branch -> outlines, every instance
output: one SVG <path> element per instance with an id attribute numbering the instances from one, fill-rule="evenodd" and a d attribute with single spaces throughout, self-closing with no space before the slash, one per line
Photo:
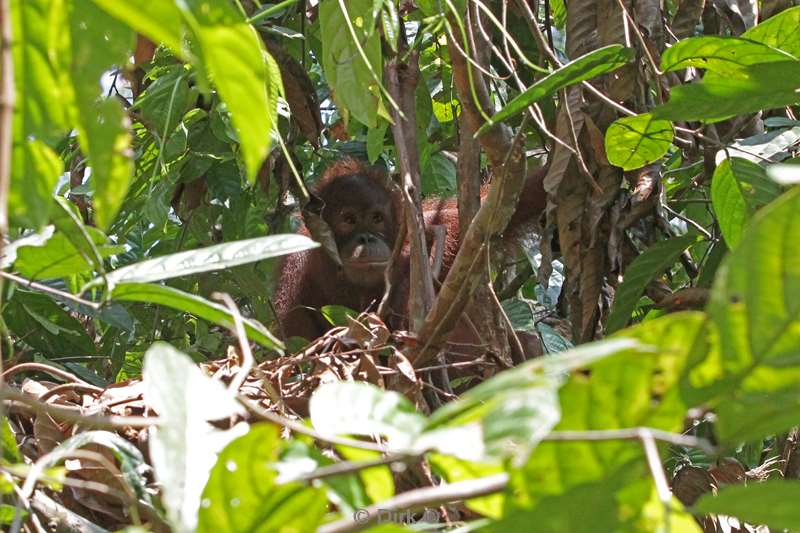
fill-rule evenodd
<path id="1" fill-rule="evenodd" d="M 428 257 L 424 222 L 422 214 L 420 194 L 421 183 L 416 134 L 415 94 L 419 76 L 418 54 L 414 52 L 409 55 L 407 63 L 400 63 L 397 56 L 386 63 L 387 91 L 394 96 L 399 104 L 399 109 L 392 108 L 391 112 L 393 121 L 391 127 L 399 160 L 399 167 L 401 178 L 400 188 L 402 192 L 406 227 L 410 245 L 410 272 L 409 317 L 411 330 L 418 330 L 434 298 L 433 280 Z"/>
<path id="2" fill-rule="evenodd" d="M 511 128 L 501 123 L 492 127 L 479 137 L 480 144 L 488 156 L 493 169 L 494 179 L 488 191 L 486 198 L 463 237 L 458 253 L 441 289 L 440 293 L 419 332 L 422 349 L 412 356 L 412 362 L 416 368 L 430 361 L 438 353 L 486 274 L 486 261 L 481 260 L 490 239 L 504 231 L 515 210 L 527 173 L 526 160 L 521 135 L 513 138 Z M 487 87 L 484 80 L 459 49 L 470 51 L 465 34 L 458 36 L 451 34 L 449 45 L 453 69 L 453 78 L 463 109 L 464 119 L 470 130 L 477 131 L 484 123 L 483 117 L 492 114 L 492 108 Z M 451 14 L 451 27 L 464 28 Z"/>
<path id="3" fill-rule="evenodd" d="M 508 483 L 510 477 L 505 473 L 433 487 L 426 487 L 406 492 L 377 504 L 359 510 L 351 517 L 318 527 L 318 533 L 351 533 L 363 530 L 376 523 L 384 512 L 435 506 L 450 502 L 465 500 L 496 493 L 504 490 Z"/>
<path id="4" fill-rule="evenodd" d="M 124 416 L 108 416 L 87 414 L 84 410 L 78 407 L 74 408 L 65 407 L 44 403 L 18 391 L 6 385 L 1 385 L 0 390 L 0 400 L 11 400 L 15 404 L 24 406 L 29 408 L 38 415 L 47 415 L 56 420 L 68 422 L 86 427 L 106 429 L 115 429 L 131 427 L 147 427 L 159 424 L 160 420 L 156 417 Z"/>

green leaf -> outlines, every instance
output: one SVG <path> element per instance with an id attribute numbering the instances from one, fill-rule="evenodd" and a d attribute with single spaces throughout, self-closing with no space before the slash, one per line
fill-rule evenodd
<path id="1" fill-rule="evenodd" d="M 83 125 L 84 145 L 89 144 L 87 149 L 92 171 L 92 179 L 95 185 L 93 201 L 97 226 L 102 229 L 108 228 L 114 220 L 126 196 L 133 170 L 130 148 L 131 138 L 127 116 L 116 100 L 105 100 L 92 109 L 83 109 L 87 113 L 93 112 L 96 120 L 86 120 Z"/>
<path id="2" fill-rule="evenodd" d="M 483 463 L 466 461 L 450 456 L 434 453 L 427 456 L 433 470 L 448 483 L 474 479 L 501 473 L 505 470 L 502 465 L 497 463 Z M 496 519 L 502 516 L 506 498 L 503 492 L 483 497 L 468 500 L 464 503 L 468 508 L 482 515 Z"/>
<path id="3" fill-rule="evenodd" d="M 17 257 L 13 267 L 23 276 L 30 279 L 49 279 L 62 278 L 91 271 L 93 266 L 91 260 L 83 250 L 76 249 L 68 237 L 60 233 L 56 233 L 42 245 L 22 246 L 17 251 Z M 106 257 L 124 252 L 124 246 L 106 244 L 108 238 L 96 228 L 86 227 L 87 232 L 97 249 L 101 257 Z"/>
<path id="4" fill-rule="evenodd" d="M 796 399 L 800 393 L 800 239 L 800 189 L 795 188 L 758 212 L 743 233 L 740 243 L 719 268 L 707 312 L 718 329 L 718 349 L 708 351 L 704 359 L 697 358 L 688 376 L 688 383 L 695 394 L 702 393 L 719 404 L 717 432 L 721 442 L 731 445 L 757 434 L 762 436 L 788 429 L 800 414 Z M 776 409 L 781 411 L 782 416 L 774 416 Z M 757 429 L 751 422 L 758 419 Z M 780 403 L 774 398 L 784 398 Z"/>
<path id="5" fill-rule="evenodd" d="M 322 490 L 297 483 L 278 483 L 275 465 L 283 443 L 279 436 L 277 427 L 265 424 L 259 424 L 251 427 L 247 434 L 229 443 L 220 454 L 203 493 L 197 531 L 201 533 L 236 532 L 270 532 L 315 531 L 327 510 L 327 500 Z"/>
<path id="6" fill-rule="evenodd" d="M 82 356 L 94 354 L 96 350 L 93 342 L 86 332 L 82 324 L 46 295 L 17 289 L 3 310 L 3 317 L 9 329 L 21 339 L 24 343 L 47 356 Z"/>
<path id="7" fill-rule="evenodd" d="M 800 102 L 800 94 L 796 91 L 800 83 L 800 61 L 783 61 L 752 65 L 741 69 L 741 77 L 731 78 L 716 76 L 699 82 L 672 88 L 669 101 L 655 108 L 651 112 L 655 118 L 677 121 L 703 120 L 709 122 L 717 122 L 736 115 L 783 107 Z"/>
<path id="8" fill-rule="evenodd" d="M 166 306 L 181 311 L 186 312 L 213 323 L 230 329 L 234 328 L 234 317 L 226 307 L 196 295 L 184 292 L 171 287 L 144 283 L 122 283 L 115 286 L 111 294 L 111 300 L 153 303 Z M 267 348 L 282 352 L 283 344 L 276 338 L 260 323 L 251 319 L 243 318 L 244 327 L 248 338 Z"/>
<path id="9" fill-rule="evenodd" d="M 312 395 L 309 406 L 310 419 L 315 429 L 322 434 L 331 436 L 352 434 L 359 435 L 379 434 L 386 437 L 388 446 L 395 451 L 408 450 L 413 440 L 425 425 L 425 418 L 417 412 L 409 400 L 397 392 L 387 391 L 365 382 L 334 382 L 321 385 Z"/>
<path id="10" fill-rule="evenodd" d="M 356 319 L 359 313 L 347 307 L 338 305 L 327 305 L 321 307 L 320 311 L 324 318 L 333 326 L 348 326 L 350 323 L 348 319 Z"/>
<path id="11" fill-rule="evenodd" d="M 786 529 L 794 531 L 800 529 L 800 508 L 796 505 L 800 497 L 800 482 L 774 479 L 759 483 L 751 483 L 747 485 L 731 485 L 723 487 L 715 495 L 710 493 L 702 496 L 695 506 L 696 510 L 704 514 L 708 513 L 719 514 L 738 518 L 743 522 L 755 525 L 766 525 L 775 530 L 782 530 Z"/>
<path id="12" fill-rule="evenodd" d="M 379 88 L 370 70 L 370 65 L 379 80 L 383 69 L 379 34 L 372 31 L 376 22 L 372 17 L 372 0 L 349 0 L 343 4 L 347 7 L 349 17 L 369 66 L 364 60 L 348 27 L 348 22 L 340 7 L 339 0 L 321 0 L 319 7 L 319 13 L 322 50 L 322 64 L 326 79 L 334 94 L 334 98 L 359 121 L 370 128 L 376 127 L 379 102 Z"/>
<path id="13" fill-rule="evenodd" d="M 634 56 L 633 50 L 626 48 L 621 45 L 615 44 L 592 51 L 574 60 L 534 83 L 525 91 L 513 99 L 476 132 L 476 136 L 484 132 L 495 124 L 508 119 L 522 112 L 529 106 L 537 102 L 543 98 L 561 89 L 612 71 L 628 63 Z"/>
<path id="14" fill-rule="evenodd" d="M 685 235 L 656 243 L 643 252 L 629 265 L 624 274 L 623 281 L 617 289 L 612 309 L 607 320 L 606 331 L 609 334 L 625 327 L 648 283 L 668 269 L 685 249 L 698 241 L 698 237 L 694 235 Z"/>
<path id="15" fill-rule="evenodd" d="M 469 460 L 495 459 L 511 457 L 516 464 L 523 463 L 534 448 L 559 420 L 561 412 L 558 400 L 558 390 L 568 371 L 623 351 L 640 349 L 639 343 L 626 339 L 618 339 L 575 349 L 525 363 L 499 374 L 464 393 L 460 399 L 449 403 L 434 412 L 425 431 L 417 440 L 417 447 L 437 450 Z"/>
<path id="16" fill-rule="evenodd" d="M 150 127 L 160 140 L 173 132 L 183 116 L 189 103 L 190 90 L 186 68 L 182 65 L 174 65 L 164 74 L 155 79 L 137 99 L 132 109 L 138 112 L 143 123 Z"/>
<path id="17" fill-rule="evenodd" d="M 68 120 L 69 108 L 67 104 L 68 92 L 62 82 L 68 63 L 66 53 L 69 33 L 64 31 L 54 32 L 50 28 L 64 28 L 66 24 L 65 3 L 49 0 L 11 0 L 11 9 L 13 42 L 12 49 L 17 100 L 15 110 L 16 129 L 15 140 L 21 144 L 30 136 L 53 145 L 69 129 Z"/>
<path id="18" fill-rule="evenodd" d="M 103 258 L 109 255 L 109 246 L 102 246 L 103 250 L 96 245 L 95 238 L 99 237 L 98 232 L 84 225 L 77 207 L 66 198 L 58 196 L 54 200 L 55 206 L 52 221 L 59 234 L 63 235 L 83 258 L 90 264 L 92 269 L 97 272 L 104 272 Z M 107 244 L 104 236 L 101 244 Z M 120 252 L 124 251 L 123 247 Z"/>
<path id="19" fill-rule="evenodd" d="M 20 452 L 16 438 L 11 428 L 8 418 L 4 416 L 0 421 L 0 446 L 2 450 L 2 459 L 8 464 L 19 463 L 23 462 L 22 456 Z"/>
<path id="20" fill-rule="evenodd" d="M 98 80 L 110 66 L 126 64 L 133 45 L 134 34 L 128 27 L 104 13 L 89 0 L 75 0 L 70 16 L 72 64 L 71 69 L 77 112 L 73 119 L 77 126 L 82 149 L 87 154 L 95 187 L 94 203 L 96 224 L 101 229 L 107 229 L 113 221 L 126 195 L 133 170 L 130 147 L 131 137 L 127 116 L 117 99 L 105 99 L 98 101 L 99 93 Z"/>
<path id="21" fill-rule="evenodd" d="M 139 33 L 143 34 L 155 43 L 162 43 L 172 50 L 178 57 L 184 57 L 182 43 L 182 24 L 180 12 L 174 1 L 167 1 L 153 2 L 149 0 L 126 0 L 122 2 L 115 0 L 93 0 L 98 6 L 110 15 L 123 22 Z"/>
<path id="22" fill-rule="evenodd" d="M 209 2 L 205 0 L 188 0 L 179 4 L 197 40 L 200 50 L 200 60 L 210 79 L 216 87 L 230 114 L 241 144 L 244 162 L 249 181 L 253 184 L 261 164 L 268 152 L 271 140 L 271 131 L 276 122 L 278 94 L 273 91 L 277 88 L 274 69 L 267 69 L 268 53 L 255 30 L 229 2 Z"/>
<path id="23" fill-rule="evenodd" d="M 108 273 L 105 279 L 111 288 L 118 283 L 151 282 L 216 270 L 228 268 L 286 254 L 293 253 L 317 247 L 317 243 L 302 235 L 282 234 L 224 243 L 194 250 L 167 255 L 144 261 L 120 268 Z M 91 283 L 96 284 L 102 283 L 103 278 L 97 278 Z"/>
<path id="24" fill-rule="evenodd" d="M 451 196 L 457 187 L 456 178 L 456 169 L 455 164 L 441 153 L 436 153 L 427 159 L 422 172 L 422 194 L 425 196 L 433 196 L 444 197 Z"/>
<path id="25" fill-rule="evenodd" d="M 796 59 L 791 55 L 761 43 L 741 38 L 708 36 L 685 39 L 676 43 L 665 51 L 661 60 L 661 71 L 666 72 L 693 67 L 705 69 L 720 75 L 738 77 L 744 67 L 760 63 L 778 62 Z"/>
<path id="26" fill-rule="evenodd" d="M 372 164 L 378 159 L 383 152 L 384 148 L 384 143 L 386 132 L 389 126 L 388 122 L 382 119 L 375 128 L 368 128 L 366 142 L 368 159 Z"/>
<path id="27" fill-rule="evenodd" d="M 648 113 L 639 115 L 620 118 L 610 125 L 606 131 L 605 140 L 605 147 L 609 162 L 627 171 L 642 167 L 657 160 L 666 154 L 672 142 L 674 133 L 671 122 L 664 120 L 656 120 Z"/>
<path id="28" fill-rule="evenodd" d="M 194 531 L 197 525 L 202 492 L 218 454 L 230 441 L 246 433 L 248 424 L 241 422 L 226 431 L 216 429 L 210 422 L 244 415 L 244 409 L 237 401 L 234 394 L 219 381 L 208 376 L 186 355 L 166 343 L 156 342 L 145 352 L 143 373 L 144 397 L 149 408 L 158 413 L 160 423 L 149 430 L 149 451 L 156 478 L 162 489 L 162 501 L 174 531 Z"/>
<path id="29" fill-rule="evenodd" d="M 618 441 L 599 442 L 541 442 L 523 468 L 511 471 L 513 491 L 507 497 L 507 518 L 493 527 L 495 531 L 524 530 L 522 523 L 536 523 L 542 530 L 560 532 L 591 530 L 645 532 L 657 531 L 663 524 L 663 505 L 659 503 L 640 442 Z M 562 417 L 555 431 L 578 431 L 629 428 L 642 426 L 681 432 L 687 407 L 677 386 L 694 344 L 707 320 L 702 313 L 679 313 L 644 323 L 619 334 L 630 346 L 588 364 L 588 371 L 573 373 L 560 391 Z M 578 348 L 587 354 L 611 339 L 602 343 L 592 343 Z M 689 529 L 675 527 L 673 531 L 693 531 Z M 669 513 L 674 521 L 680 513 Z"/>
<path id="30" fill-rule="evenodd" d="M 15 224 L 40 230 L 48 220 L 52 203 L 53 193 L 59 177 L 63 172 L 64 164 L 60 157 L 47 145 L 37 140 L 29 140 L 14 145 L 12 155 L 12 170 L 11 187 L 9 193 L 9 211 L 11 220 Z"/>
<path id="31" fill-rule="evenodd" d="M 719 164 L 713 175 L 711 189 L 712 206 L 716 215 L 724 238 L 729 248 L 733 249 L 739 244 L 745 224 L 757 210 L 775 199 L 781 192 L 780 186 L 768 178 L 764 168 L 745 159 L 735 157 L 730 159 L 726 159 Z"/>
<path id="32" fill-rule="evenodd" d="M 782 50 L 800 58 L 800 34 L 797 30 L 800 25 L 800 6 L 797 6 L 787 9 L 752 28 L 742 34 L 742 38 L 753 40 Z"/>

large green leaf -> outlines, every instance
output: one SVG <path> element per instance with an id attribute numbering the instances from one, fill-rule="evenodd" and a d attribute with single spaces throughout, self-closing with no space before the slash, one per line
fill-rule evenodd
<path id="1" fill-rule="evenodd" d="M 176 253 L 147 260 L 114 270 L 104 278 L 96 278 L 92 284 L 99 284 L 105 281 L 112 287 L 118 283 L 151 282 L 227 268 L 317 247 L 317 243 L 305 236 L 293 234 L 280 234 L 225 243 L 189 251 Z"/>
<path id="2" fill-rule="evenodd" d="M 663 507 L 658 502 L 641 444 L 634 441 L 596 441 L 541 442 L 523 468 L 512 471 L 512 490 L 507 497 L 507 516 L 492 531 L 526 531 L 524 524 L 534 523 L 543 531 L 563 532 L 584 531 L 612 531 L 651 532 L 664 527 Z M 677 385 L 691 349 L 705 322 L 702 313 L 682 313 L 650 321 L 620 333 L 634 347 L 588 364 L 588 372 L 573 373 L 560 392 L 562 418 L 555 430 L 579 431 L 627 428 L 646 426 L 671 431 L 681 431 L 687 406 L 682 399 Z M 684 513 L 674 509 L 670 518 L 675 531 L 695 531 Z M 587 351 L 598 344 L 589 344 L 581 348 Z"/>
<path id="3" fill-rule="evenodd" d="M 370 65 L 379 82 L 383 70 L 380 40 L 380 35 L 373 31 L 375 21 L 372 15 L 373 0 L 350 0 L 341 3 L 346 6 L 351 23 L 369 65 L 364 60 L 348 27 L 348 22 L 340 6 L 339 0 L 321 0 L 319 8 L 320 27 L 322 46 L 322 64 L 326 79 L 333 91 L 335 99 L 359 121 L 371 128 L 376 128 L 379 103 L 379 87 L 370 70 Z"/>
<path id="4" fill-rule="evenodd" d="M 13 44 L 14 78 L 17 100 L 14 112 L 12 169 L 9 202 L 9 212 L 12 223 L 39 229 L 47 222 L 53 191 L 58 178 L 63 173 L 63 164 L 51 147 L 67 132 L 69 109 L 66 90 L 62 81 L 68 60 L 65 55 L 67 32 L 52 32 L 48 29 L 66 27 L 64 4 L 46 0 L 12 0 L 11 5 Z"/>
<path id="5" fill-rule="evenodd" d="M 741 441 L 757 438 L 787 429 L 796 423 L 800 410 L 797 399 L 800 395 L 800 238 L 800 189 L 793 189 L 758 212 L 745 230 L 740 243 L 719 269 L 708 308 L 708 312 L 718 330 L 704 356 L 696 359 L 684 385 L 684 394 L 697 400 L 717 404 L 718 423 L 716 427 L 721 442 L 732 446 Z"/>
<path id="6" fill-rule="evenodd" d="M 558 390 L 569 371 L 613 355 L 644 348 L 636 342 L 626 339 L 617 339 L 574 349 L 529 362 L 504 372 L 467 391 L 459 400 L 448 403 L 433 413 L 424 433 L 418 439 L 417 446 L 433 448 L 469 460 L 512 458 L 516 464 L 523 463 L 531 452 L 558 421 L 561 415 L 558 399 Z"/>
<path id="7" fill-rule="evenodd" d="M 180 12 L 174 0 L 163 0 L 156 2 L 149 0 L 92 0 L 96 4 L 110 15 L 118 19 L 156 43 L 162 43 L 171 49 L 176 55 L 183 56 L 182 37 L 182 22 Z"/>
<path id="8" fill-rule="evenodd" d="M 651 113 L 656 118 L 674 121 L 699 120 L 710 122 L 717 122 L 736 115 L 783 107 L 800 102 L 800 93 L 796 92 L 800 84 L 800 61 L 784 61 L 752 65 L 741 69 L 741 77 L 733 78 L 714 76 L 697 83 L 672 88 L 669 101 L 653 109 Z"/>
<path id="9" fill-rule="evenodd" d="M 47 144 L 34 139 L 14 143 L 12 154 L 12 172 L 11 187 L 9 193 L 9 213 L 12 223 L 19 225 L 39 229 L 48 221 L 54 189 L 59 177 L 63 172 L 63 161 Z M 19 130 L 15 130 L 15 137 L 19 138 Z"/>
<path id="10" fill-rule="evenodd" d="M 775 530 L 788 530 L 795 531 L 800 530 L 800 508 L 797 504 L 800 499 L 800 482 L 775 479 L 760 483 L 750 483 L 746 485 L 732 485 L 721 488 L 716 495 L 710 493 L 703 496 L 697 503 L 695 507 L 700 513 L 711 513 L 735 517 L 744 522 L 755 525 L 766 525 Z"/>
<path id="11" fill-rule="evenodd" d="M 795 6 L 780 13 L 770 18 L 745 32 L 741 37 L 762 43 L 780 49 L 800 58 L 800 34 L 797 30 L 800 25 L 800 6 Z"/>
<path id="12" fill-rule="evenodd" d="M 280 75 L 272 68 L 268 68 L 267 59 L 269 55 L 255 30 L 229 2 L 210 2 L 206 0 L 187 0 L 180 3 L 185 18 L 198 42 L 202 66 L 217 89 L 222 100 L 226 105 L 241 144 L 243 160 L 249 180 L 253 182 L 262 163 L 268 152 L 271 140 L 271 131 L 276 122 L 279 82 L 275 77 Z"/>
<path id="13" fill-rule="evenodd" d="M 696 235 L 686 235 L 655 243 L 637 257 L 626 269 L 623 280 L 616 292 L 614 303 L 606 324 L 606 333 L 612 333 L 625 327 L 648 283 L 668 269 L 685 249 L 699 240 Z"/>
<path id="14" fill-rule="evenodd" d="M 22 275 L 30 279 L 48 279 L 61 278 L 92 271 L 94 257 L 85 253 L 84 248 L 79 249 L 75 247 L 68 237 L 60 233 L 56 233 L 51 238 L 41 245 L 22 246 L 17 251 L 17 257 L 13 267 Z M 119 245 L 108 244 L 108 238 L 96 228 L 86 227 L 87 233 L 101 258 L 124 252 L 125 248 Z"/>
<path id="15" fill-rule="evenodd" d="M 612 71 L 628 63 L 632 58 L 634 54 L 633 50 L 626 48 L 621 45 L 615 44 L 592 51 L 572 61 L 531 85 L 528 89 L 513 99 L 500 111 L 478 130 L 477 135 L 499 122 L 506 120 L 522 112 L 529 106 L 537 102 L 543 98 L 561 89 Z"/>
<path id="16" fill-rule="evenodd" d="M 606 152 L 610 163 L 626 170 L 637 169 L 657 160 L 667 153 L 671 145 L 674 133 L 671 122 L 664 120 L 656 120 L 648 113 L 639 115 L 620 118 L 610 125 L 606 131 L 605 140 Z"/>
<path id="17" fill-rule="evenodd" d="M 300 531 L 314 531 L 320 523 L 327 510 L 327 499 L 323 490 L 298 483 L 278 483 L 275 465 L 283 444 L 276 426 L 260 424 L 251 427 L 247 434 L 233 441 L 221 452 L 203 492 L 197 531 L 201 533 L 217 533 L 223 531 L 234 533 Z"/>
<path id="18" fill-rule="evenodd" d="M 721 231 L 729 248 L 735 248 L 740 241 L 745 224 L 757 210 L 776 198 L 781 192 L 780 186 L 768 178 L 764 168 L 745 159 L 735 157 L 721 162 L 715 171 L 712 180 L 711 192 L 712 204 L 720 226 Z"/>
<path id="19" fill-rule="evenodd" d="M 218 454 L 230 441 L 246 433 L 247 425 L 242 422 L 227 430 L 218 430 L 210 422 L 241 416 L 245 411 L 235 398 L 235 393 L 207 375 L 186 355 L 166 343 L 156 342 L 145 353 L 142 375 L 145 401 L 148 407 L 158 414 L 160 423 L 151 429 L 149 435 L 149 454 L 156 478 L 162 490 L 162 500 L 173 531 L 186 533 L 196 530 L 202 492 Z"/>
<path id="20" fill-rule="evenodd" d="M 661 70 L 665 72 L 683 69 L 689 67 L 693 67 L 705 69 L 721 75 L 738 77 L 744 67 L 760 63 L 778 62 L 796 59 L 791 55 L 761 43 L 749 40 L 730 37 L 705 36 L 685 39 L 676 43 L 665 51 L 661 59 Z"/>
<path id="21" fill-rule="evenodd" d="M 230 329 L 235 325 L 234 318 L 230 311 L 225 307 L 201 297 L 171 287 L 145 283 L 123 283 L 115 286 L 111 294 L 112 300 L 154 303 L 192 314 L 203 319 Z M 254 320 L 243 318 L 244 327 L 248 338 L 267 348 L 282 351 L 284 345 L 276 338 L 262 325 Z"/>
<path id="22" fill-rule="evenodd" d="M 99 100 L 99 78 L 113 65 L 127 64 L 134 36 L 130 28 L 103 12 L 90 0 L 75 0 L 70 15 L 72 65 L 70 69 L 76 104 L 77 112 L 72 118 L 77 126 L 82 149 L 87 154 L 91 168 L 91 178 L 95 187 L 94 204 L 97 227 L 106 229 L 113 221 L 126 194 L 133 169 L 132 153 L 130 149 L 131 139 L 128 118 L 117 99 Z"/>

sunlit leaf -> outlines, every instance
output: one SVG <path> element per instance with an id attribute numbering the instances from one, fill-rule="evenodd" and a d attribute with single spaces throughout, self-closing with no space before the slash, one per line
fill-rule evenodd
<path id="1" fill-rule="evenodd" d="M 735 248 L 739 243 L 746 223 L 756 211 L 777 197 L 781 191 L 780 187 L 774 182 L 769 180 L 764 169 L 756 164 L 741 158 L 735 157 L 721 162 L 715 171 L 712 179 L 711 192 L 712 205 L 722 233 L 729 248 Z"/>
<path id="2" fill-rule="evenodd" d="M 718 349 L 709 351 L 705 358 L 696 360 L 688 379 L 686 393 L 718 403 L 717 434 L 721 441 L 731 446 L 743 440 L 751 440 L 788 429 L 800 414 L 800 318 L 800 240 L 796 238 L 800 231 L 800 189 L 793 189 L 759 211 L 745 230 L 739 243 L 718 271 L 707 312 L 720 332 L 717 338 Z"/>
<path id="3" fill-rule="evenodd" d="M 180 4 L 199 45 L 201 62 L 226 105 L 241 143 L 243 159 L 249 180 L 253 182 L 262 162 L 266 156 L 271 142 L 270 134 L 277 117 L 277 97 L 271 89 L 275 87 L 269 76 L 275 73 L 267 67 L 266 58 L 268 53 L 254 28 L 246 23 L 242 15 L 229 2 L 210 2 L 206 0 L 187 0 Z"/>
<path id="4" fill-rule="evenodd" d="M 134 34 L 127 26 L 103 12 L 90 0 L 76 0 L 70 14 L 72 64 L 71 69 L 77 112 L 72 118 L 76 122 L 82 148 L 88 157 L 95 190 L 94 202 L 96 223 L 102 230 L 109 227 L 125 197 L 133 170 L 132 153 L 130 149 L 131 138 L 128 119 L 117 99 L 100 100 L 99 81 L 102 74 L 113 66 L 126 64 L 133 45 Z"/>
<path id="5" fill-rule="evenodd" d="M 163 43 L 177 55 L 182 56 L 182 22 L 180 12 L 174 1 L 166 0 L 155 2 L 148 0 L 92 0 L 96 4 L 110 15 L 118 19 L 156 43 Z"/>
<path id="6" fill-rule="evenodd" d="M 315 429 L 323 435 L 368 435 L 375 434 L 384 435 L 392 449 L 399 450 L 407 449 L 415 437 L 426 423 L 424 417 L 418 414 L 409 400 L 397 392 L 385 391 L 365 382 L 335 382 L 322 385 L 313 393 L 309 406 L 310 417 Z"/>
<path id="7" fill-rule="evenodd" d="M 158 414 L 160 423 L 149 430 L 149 451 L 156 478 L 162 489 L 162 501 L 173 530 L 185 532 L 194 531 L 197 525 L 202 492 L 218 454 L 229 442 L 247 432 L 247 425 L 241 422 L 228 430 L 217 430 L 210 422 L 241 415 L 245 412 L 232 393 L 220 382 L 203 373 L 188 356 L 163 342 L 157 342 L 150 347 L 145 355 L 143 371 L 144 399 L 148 407 Z"/>
<path id="8" fill-rule="evenodd" d="M 377 126 L 378 100 L 378 88 L 369 67 L 380 77 L 383 70 L 379 34 L 370 30 L 376 23 L 372 16 L 372 0 L 349 0 L 343 3 L 346 7 L 356 35 L 370 65 L 366 64 L 350 31 L 347 20 L 340 7 L 339 0 L 321 0 L 319 8 L 319 15 L 322 46 L 322 65 L 327 80 L 334 92 L 334 97 L 359 121 L 371 128 Z"/>
<path id="9" fill-rule="evenodd" d="M 47 223 L 51 207 L 54 190 L 59 177 L 63 172 L 63 162 L 49 146 L 37 140 L 29 140 L 17 144 L 13 147 L 12 158 L 12 176 L 8 202 L 10 218 L 16 224 L 38 229 Z"/>
<path id="10" fill-rule="evenodd" d="M 469 460 L 512 458 L 517 465 L 527 460 L 529 454 L 560 419 L 561 411 L 558 400 L 558 391 L 568 371 L 627 350 L 635 350 L 641 347 L 637 342 L 626 339 L 618 339 L 571 350 L 528 362 L 503 372 L 464 393 L 460 399 L 450 402 L 434 412 L 425 432 L 418 438 L 418 445 L 424 442 L 428 447 Z"/>
<path id="11" fill-rule="evenodd" d="M 13 267 L 23 276 L 30 279 L 47 279 L 60 278 L 91 271 L 93 266 L 93 257 L 89 255 L 82 249 L 76 248 L 65 234 L 56 233 L 46 242 L 40 245 L 20 247 L 17 251 L 17 257 Z M 124 252 L 125 248 L 119 245 L 109 244 L 106 236 L 95 228 L 87 227 L 87 234 L 101 257 L 106 257 Z"/>
<path id="12" fill-rule="evenodd" d="M 609 45 L 586 54 L 574 60 L 534 83 L 525 91 L 513 99 L 500 111 L 491 117 L 491 121 L 483 125 L 475 135 L 481 134 L 493 125 L 519 114 L 529 106 L 561 89 L 612 71 L 628 63 L 633 57 L 633 50 L 626 48 L 621 45 Z"/>
<path id="13" fill-rule="evenodd" d="M 686 39 L 679 41 L 665 51 L 661 59 L 661 70 L 665 72 L 693 67 L 705 69 L 721 75 L 738 77 L 744 67 L 760 63 L 778 62 L 796 59 L 790 55 L 767 45 L 741 38 L 709 36 L 703 36 Z"/>
<path id="14" fill-rule="evenodd" d="M 100 283 L 105 280 L 111 286 L 120 283 L 151 282 L 227 268 L 317 247 L 317 243 L 302 235 L 282 234 L 230 242 L 193 250 L 158 257 L 117 269 L 107 274 L 106 278 L 96 278 L 93 283 Z"/>
<path id="15" fill-rule="evenodd" d="M 671 145 L 674 133 L 671 122 L 664 120 L 656 120 L 648 113 L 629 117 L 620 118 L 608 127 L 605 137 L 605 148 L 610 163 L 620 167 L 624 170 L 630 170 L 642 167 L 657 160 L 667 153 Z"/>
<path id="16" fill-rule="evenodd" d="M 203 492 L 197 531 L 201 533 L 272 531 L 314 531 L 327 510 L 327 500 L 322 490 L 297 483 L 277 484 L 277 473 L 274 466 L 283 443 L 275 426 L 260 424 L 251 427 L 247 434 L 229 443 L 221 452 Z"/>
<path id="17" fill-rule="evenodd" d="M 753 40 L 782 50 L 800 58 L 800 34 L 797 30 L 800 25 L 800 6 L 796 6 L 785 10 L 760 23 L 742 34 L 742 38 Z"/>

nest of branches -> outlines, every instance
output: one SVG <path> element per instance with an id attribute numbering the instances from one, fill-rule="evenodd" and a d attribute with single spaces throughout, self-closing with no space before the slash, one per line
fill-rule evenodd
<path id="1" fill-rule="evenodd" d="M 2 392 L 11 433 L 5 441 L 9 445 L 16 441 L 19 462 L 42 466 L 33 477 L 33 482 L 52 481 L 45 489 L 31 487 L 21 500 L 29 513 L 36 514 L 44 521 L 71 530 L 83 530 L 93 525 L 109 528 L 118 528 L 137 521 L 148 523 L 154 531 L 169 531 L 158 511 L 142 501 L 125 480 L 125 453 L 139 454 L 144 458 L 145 465 L 139 465 L 137 474 L 146 481 L 141 488 L 152 496 L 158 495 L 159 488 L 149 468 L 148 427 L 158 423 L 158 415 L 146 401 L 144 382 L 139 379 L 126 380 L 103 388 L 92 385 L 75 375 L 46 364 L 24 362 L 5 371 Z M 288 430 L 295 429 L 307 414 L 310 395 L 322 384 L 334 381 L 363 381 L 404 394 L 423 412 L 454 397 L 453 388 L 471 386 L 494 374 L 499 366 L 488 354 L 468 361 L 437 364 L 416 370 L 398 347 L 413 343 L 415 339 L 406 332 L 391 332 L 376 315 L 365 313 L 345 327 L 334 328 L 299 352 L 264 361 L 258 364 L 248 363 L 245 346 L 229 347 L 226 358 L 199 364 L 204 373 L 228 387 L 234 387 L 248 411 L 242 418 L 217 421 L 213 424 L 225 430 L 244 420 L 266 419 L 281 424 Z M 119 436 L 121 441 L 109 446 L 81 442 L 80 437 L 98 428 L 110 430 Z M 22 479 L 31 478 L 31 472 L 10 473 Z M 63 470 L 53 471 L 49 465 L 63 462 Z M 75 446 L 63 446 L 66 441 L 76 441 Z"/>

